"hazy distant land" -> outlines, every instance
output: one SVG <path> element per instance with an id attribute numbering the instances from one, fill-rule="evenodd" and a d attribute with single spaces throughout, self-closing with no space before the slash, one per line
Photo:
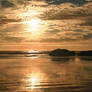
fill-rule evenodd
<path id="1" fill-rule="evenodd" d="M 58 58 L 63 57 L 64 57 L 65 60 L 65 58 L 68 59 L 71 57 L 81 57 L 79 58 L 90 60 L 91 59 L 92 61 L 91 55 L 92 57 L 92 50 L 80 51 L 72 51 L 65 49 L 54 49 L 56 50 L 48 51 L 35 51 L 37 50 L 29 51 L 0 51 L 0 58 L 4 58 L 15 57 L 34 57 L 40 55 L 45 54 L 51 57 L 60 57 Z"/>
<path id="2" fill-rule="evenodd" d="M 52 51 L 48 54 L 51 56 L 77 56 L 75 55 L 80 56 L 92 56 L 92 50 L 84 51 L 72 51 L 65 49 L 56 49 Z"/>

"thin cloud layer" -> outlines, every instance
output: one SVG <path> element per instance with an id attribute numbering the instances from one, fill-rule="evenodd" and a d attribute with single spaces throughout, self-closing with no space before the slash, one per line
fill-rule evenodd
<path id="1" fill-rule="evenodd" d="M 1 30 L 0 28 L 0 38 L 2 42 L 6 41 L 19 43 L 20 42 L 33 42 L 37 41 L 42 42 L 71 42 L 88 40 L 91 41 L 92 39 L 92 31 L 91 33 L 92 27 L 92 3 L 86 0 L 15 0 L 3 0 L 5 1 L 0 1 L 2 7 L 4 11 L 0 11 L 2 12 L 2 15 L 0 15 L 0 27 L 5 26 L 3 25 L 8 24 L 11 26 L 3 29 Z M 30 20 L 36 17 L 46 22 L 45 23 L 41 25 L 43 25 L 47 27 L 44 31 L 44 28 L 42 34 L 39 38 L 40 39 L 34 39 L 34 40 L 31 38 L 32 36 L 31 28 L 29 28 L 30 30 L 28 33 L 27 30 L 25 30 L 24 26 L 25 25 L 21 24 L 24 20 L 28 18 Z M 12 26 L 12 23 L 19 24 L 19 26 Z M 30 26 L 29 24 L 30 27 L 32 23 L 29 22 Z M 15 36 L 13 35 L 16 34 Z"/>
<path id="2" fill-rule="evenodd" d="M 56 6 L 57 7 L 53 6 L 56 8 L 51 8 L 46 11 L 44 15 L 43 15 L 46 20 L 46 18 L 49 19 L 53 19 L 57 20 L 58 18 L 58 20 L 63 19 L 72 19 L 76 18 L 87 17 L 92 16 L 92 3 L 87 3 L 89 4 L 82 6 L 84 7 L 78 7 L 72 4 L 68 3 L 65 3 L 67 4 Z"/>
<path id="3" fill-rule="evenodd" d="M 1 25 L 14 22 L 18 22 L 22 20 L 18 19 L 12 19 L 8 18 L 5 16 L 0 16 L 0 26 L 3 26 Z"/>

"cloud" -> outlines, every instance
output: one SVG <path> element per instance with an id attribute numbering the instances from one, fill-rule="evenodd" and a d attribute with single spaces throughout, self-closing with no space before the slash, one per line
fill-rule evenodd
<path id="1" fill-rule="evenodd" d="M 3 8 L 7 8 L 15 6 L 15 5 L 7 0 L 0 0 L 1 5 Z"/>
<path id="2" fill-rule="evenodd" d="M 21 26 L 22 28 L 21 24 L 16 24 L 18 23 L 14 24 L 7 24 L 7 28 L 6 25 L 4 25 L 5 27 L 1 29 L 0 30 L 0 42 L 5 43 L 5 42 L 12 43 L 19 43 L 25 40 L 26 39 L 23 35 L 22 37 L 23 31 L 22 33 Z"/>
<path id="3" fill-rule="evenodd" d="M 14 0 L 14 2 L 16 2 L 18 4 L 25 4 L 25 0 L 15 0 L 17 1 Z"/>
<path id="4" fill-rule="evenodd" d="M 69 37 L 65 38 L 58 38 L 60 39 L 54 38 L 50 38 L 42 39 L 41 42 L 62 42 L 73 41 L 77 41 L 77 39 L 67 38 Z"/>
<path id="5" fill-rule="evenodd" d="M 10 42 L 14 42 L 18 43 L 23 41 L 26 42 L 33 42 L 37 41 L 46 42 L 60 42 L 79 41 L 88 40 L 92 39 L 92 34 L 91 30 L 92 22 L 92 11 L 91 6 L 92 8 L 92 3 L 88 3 L 79 7 L 77 4 L 69 2 L 71 1 L 71 0 L 68 2 L 65 0 L 66 2 L 58 4 L 54 4 L 56 1 L 57 0 L 53 0 L 53 2 L 50 0 L 47 1 L 48 4 L 46 4 L 45 0 L 25 0 L 27 1 L 25 10 L 24 11 L 24 6 L 21 6 L 25 4 L 24 0 L 5 0 L 15 5 L 17 5 L 23 7 L 18 9 L 12 8 L 4 9 L 4 11 L 3 16 L 0 16 L 0 26 L 2 26 L 4 24 L 11 23 L 15 22 L 19 22 L 22 21 L 15 16 L 19 16 L 16 14 L 23 16 L 24 13 L 24 15 L 23 19 L 27 18 L 27 16 L 29 20 L 30 19 L 34 17 L 40 18 L 39 17 L 43 19 L 42 21 L 47 22 L 45 23 L 47 28 L 44 30 L 43 28 L 43 32 L 38 39 L 31 38 L 32 34 L 30 31 L 29 33 L 24 29 L 25 25 L 16 23 L 14 25 L 10 24 L 9 25 L 9 27 L 6 27 L 6 29 L 0 31 L 0 39 L 3 41 Z M 31 15 L 32 12 L 35 13 L 35 11 L 40 12 L 42 12 L 36 15 Z M 74 0 L 74 2 L 76 1 L 78 0 Z M 61 2 L 63 0 L 59 1 Z M 45 26 L 44 23 L 43 25 Z M 56 2 L 58 3 L 58 1 Z M 40 3 L 41 1 L 41 5 Z M 13 7 L 12 5 L 11 7 Z M 28 9 L 28 13 L 27 11 Z"/>
<path id="6" fill-rule="evenodd" d="M 15 22 L 18 22 L 22 20 L 19 19 L 12 19 L 8 18 L 5 16 L 0 16 L 0 26 L 4 24 Z"/>
<path id="7" fill-rule="evenodd" d="M 8 42 L 13 42 L 16 43 L 14 42 L 19 43 L 21 42 L 25 39 L 22 37 L 10 37 L 6 36 L 6 37 L 3 38 L 5 39 L 2 39 Z"/>
<path id="8" fill-rule="evenodd" d="M 88 33 L 88 34 L 83 35 L 83 39 L 86 40 L 92 39 L 92 33 Z"/>
<path id="9" fill-rule="evenodd" d="M 79 41 L 88 40 L 92 39 L 92 32 L 90 30 L 76 29 L 77 30 L 67 31 L 60 31 L 62 30 L 57 31 L 53 30 L 54 31 L 50 30 L 52 31 L 47 31 L 45 34 L 44 38 L 41 39 L 41 42 L 67 42 L 71 41 L 69 42 L 73 41 L 71 42 Z M 55 33 L 54 34 L 54 32 L 55 32 Z"/>
<path id="10" fill-rule="evenodd" d="M 77 5 L 81 6 L 89 2 L 86 0 L 45 0 L 49 3 L 47 4 L 55 4 L 56 5 L 69 2 Z"/>
<path id="11" fill-rule="evenodd" d="M 53 20 L 54 19 L 59 19 L 57 20 L 64 19 L 69 19 L 80 18 L 85 17 L 92 16 L 92 8 L 91 10 L 92 3 L 88 3 L 88 4 L 81 7 L 79 7 L 72 5 L 74 4 L 66 3 L 62 5 L 53 6 L 56 8 L 48 8 L 48 10 L 44 13 L 43 17 L 44 15 L 44 19 L 47 19 L 45 18 Z M 67 6 L 67 10 L 66 7 L 63 6 Z M 70 7 L 73 6 L 75 6 L 74 7 Z"/>
<path id="12" fill-rule="evenodd" d="M 49 34 L 47 35 L 52 34 L 56 34 L 60 32 L 60 30 L 56 29 L 52 30 L 54 29 L 49 30 L 45 31 L 45 34 Z"/>
<path id="13" fill-rule="evenodd" d="M 0 30 L 0 42 L 4 43 L 2 42 L 8 42 L 8 43 L 12 42 L 16 43 L 14 42 L 18 43 L 23 41 L 24 40 L 26 39 L 23 37 L 19 37 L 15 35 L 14 34 L 13 36 L 14 32 L 7 30 Z"/>
<path id="14" fill-rule="evenodd" d="M 86 0 L 46 0 L 46 1 L 50 6 L 51 4 L 58 5 L 64 3 L 70 2 L 71 3 L 81 6 L 89 2 Z"/>
<path id="15" fill-rule="evenodd" d="M 80 24 L 80 26 L 92 26 L 92 16 L 91 16 L 87 18 L 86 18 L 83 23 Z"/>

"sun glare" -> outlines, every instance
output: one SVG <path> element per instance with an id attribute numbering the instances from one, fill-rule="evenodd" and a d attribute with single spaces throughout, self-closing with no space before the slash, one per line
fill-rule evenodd
<path id="1" fill-rule="evenodd" d="M 40 27 L 41 29 L 41 25 L 42 23 L 40 19 L 31 19 L 33 20 L 25 21 L 24 22 L 26 25 L 27 23 L 27 29 L 26 27 L 27 30 L 32 32 L 33 31 L 38 31 L 39 29 Z"/>
<path id="2" fill-rule="evenodd" d="M 39 51 L 33 50 L 29 51 L 28 52 L 33 54 L 38 53 L 39 53 Z"/>
<path id="3" fill-rule="evenodd" d="M 41 36 L 44 36 L 44 31 L 47 30 L 47 25 L 45 21 L 39 18 L 39 15 L 43 12 L 39 10 L 41 9 L 38 8 L 38 9 L 31 7 L 26 7 L 25 10 L 21 11 L 21 14 L 20 12 L 19 16 L 22 20 L 23 21 L 19 23 L 22 24 L 23 24 L 23 29 L 25 33 L 26 34 L 22 34 L 29 40 L 34 41 L 41 41 L 39 40 L 43 37 Z"/>
<path id="4" fill-rule="evenodd" d="M 42 36 L 44 32 L 45 29 L 46 31 L 46 26 L 43 20 L 42 20 L 38 18 L 33 18 L 28 21 L 21 22 L 24 24 L 24 28 L 25 32 L 29 32 L 30 35 L 28 36 L 29 38 L 34 40 L 37 39 L 39 40 Z"/>
<path id="5" fill-rule="evenodd" d="M 28 87 L 32 89 L 36 88 L 36 85 L 40 85 L 41 78 L 40 80 L 39 75 L 40 74 L 31 74 L 30 76 L 29 74 L 29 79 L 26 81 L 28 81 L 30 86 Z"/>

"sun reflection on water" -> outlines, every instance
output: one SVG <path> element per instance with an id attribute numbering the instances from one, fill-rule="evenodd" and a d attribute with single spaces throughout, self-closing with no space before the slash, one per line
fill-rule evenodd
<path id="1" fill-rule="evenodd" d="M 29 78 L 26 80 L 29 82 L 29 86 L 28 89 L 32 89 L 37 88 L 38 85 L 40 85 L 41 78 L 40 78 L 39 74 L 35 73 L 37 74 L 34 73 L 33 74 L 29 74 Z"/>
<path id="2" fill-rule="evenodd" d="M 31 68 L 30 72 L 26 74 L 26 79 L 25 80 L 26 84 L 26 88 L 27 90 L 39 88 L 42 88 L 44 84 L 47 80 L 47 76 L 44 72 L 43 74 L 43 70 L 41 70 L 41 66 L 40 68 L 39 63 L 34 62 L 31 67 Z M 34 68 L 34 66 L 35 66 L 35 67 Z"/>

